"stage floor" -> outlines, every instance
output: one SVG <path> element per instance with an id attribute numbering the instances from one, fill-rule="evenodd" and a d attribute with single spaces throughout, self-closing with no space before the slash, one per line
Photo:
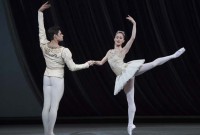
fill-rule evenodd
<path id="1" fill-rule="evenodd" d="M 126 124 L 56 124 L 55 129 L 55 135 L 128 135 L 126 128 Z M 148 123 L 140 123 L 135 125 L 138 127 L 134 130 L 133 135 L 200 135 L 200 123 L 193 123 L 195 124 L 189 123 L 190 124 L 182 123 L 158 123 L 154 124 Z M 0 135 L 43 135 L 43 129 L 42 125 L 37 124 L 31 125 L 33 124 L 25 125 L 21 125 L 17 124 L 19 125 L 0 125 Z"/>

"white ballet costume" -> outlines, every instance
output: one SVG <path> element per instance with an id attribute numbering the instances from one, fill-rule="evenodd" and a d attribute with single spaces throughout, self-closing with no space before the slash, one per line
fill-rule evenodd
<path id="1" fill-rule="evenodd" d="M 128 125 L 127 130 L 129 135 L 132 135 L 132 131 L 135 127 L 135 125 L 133 123 L 134 118 L 135 114 L 136 108 L 134 100 L 134 82 L 135 76 L 141 75 L 143 73 L 157 66 L 161 65 L 170 60 L 178 57 L 185 52 L 185 48 L 181 48 L 173 54 L 168 56 L 155 59 L 153 62 L 145 63 L 144 65 L 145 60 L 144 59 L 138 60 L 134 60 L 127 63 L 124 63 L 123 59 L 124 61 L 125 54 L 121 53 L 116 53 L 113 51 L 109 51 L 108 58 L 108 62 L 111 68 L 116 75 L 117 76 L 115 82 L 114 95 L 117 95 L 123 88 L 126 94 L 128 106 Z"/>
<path id="2" fill-rule="evenodd" d="M 62 98 L 64 90 L 64 68 L 65 64 L 66 64 L 70 71 L 75 71 L 83 69 L 90 67 L 88 63 L 82 64 L 76 64 L 74 63 L 72 58 L 72 54 L 69 49 L 61 46 L 57 48 L 52 48 L 48 47 L 49 42 L 46 37 L 44 26 L 43 18 L 43 14 L 42 12 L 38 12 L 39 33 L 40 45 L 41 48 L 45 59 L 46 65 L 46 67 L 44 75 L 43 84 L 44 102 L 42 114 L 42 118 L 44 129 L 44 134 L 47 135 L 54 135 L 53 131 L 57 116 L 57 112 L 61 98 Z"/>

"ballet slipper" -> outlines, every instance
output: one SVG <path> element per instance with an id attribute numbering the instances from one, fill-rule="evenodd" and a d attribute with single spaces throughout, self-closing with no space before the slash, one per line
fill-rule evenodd
<path id="1" fill-rule="evenodd" d="M 127 128 L 128 134 L 131 135 L 132 135 L 133 128 L 134 130 L 136 127 L 133 123 L 133 125 L 129 125 Z"/>
<path id="2" fill-rule="evenodd" d="M 183 54 L 185 52 L 185 48 L 184 47 L 180 49 L 173 54 L 174 58 L 176 58 Z"/>

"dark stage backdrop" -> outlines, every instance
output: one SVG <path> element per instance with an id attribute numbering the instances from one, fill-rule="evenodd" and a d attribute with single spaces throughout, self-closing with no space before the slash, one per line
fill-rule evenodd
<path id="1" fill-rule="evenodd" d="M 0 62 L 1 60 L 0 69 L 0 123 L 1 125 L 1 120 L 5 118 L 10 118 L 10 119 L 22 117 L 34 117 L 32 118 L 39 117 L 41 114 L 42 107 L 39 101 L 39 97 L 35 97 L 35 92 L 33 87 L 29 82 L 28 74 L 24 72 L 26 70 L 22 70 L 26 67 L 24 62 L 21 61 L 25 58 L 19 56 L 23 55 L 22 53 L 18 53 L 17 55 L 16 51 L 21 51 L 15 49 L 15 45 L 19 45 L 18 42 L 18 37 L 15 33 L 14 25 L 8 21 L 12 18 L 7 14 L 6 13 L 6 7 L 5 9 L 6 4 L 1 0 L 0 1 L 0 42 L 1 40 L 0 49 L 1 50 L 0 57 Z"/>
<path id="2" fill-rule="evenodd" d="M 98 60 L 102 59 L 108 50 L 113 48 L 114 45 L 113 40 L 116 30 L 125 30 L 127 39 L 131 36 L 132 26 L 125 18 L 128 15 L 132 15 L 137 23 L 137 35 L 133 45 L 125 60 L 126 62 L 135 59 L 140 59 L 144 58 L 147 62 L 153 61 L 155 58 L 171 54 L 182 47 L 186 47 L 186 53 L 182 56 L 150 71 L 140 76 L 136 77 L 135 92 L 135 100 L 137 109 L 136 116 L 200 116 L 200 69 L 199 71 L 200 63 L 200 1 L 198 0 L 50 0 L 52 6 L 50 10 L 44 12 L 45 25 L 46 29 L 53 25 L 60 25 L 64 36 L 64 41 L 62 45 L 69 48 L 73 54 L 73 58 L 76 63 L 82 63 L 91 59 Z M 64 117 L 84 117 L 93 116 L 97 117 L 108 116 L 127 116 L 127 103 L 125 95 L 123 91 L 116 96 L 113 95 L 115 76 L 107 63 L 102 66 L 94 66 L 85 70 L 74 72 L 65 69 L 65 92 L 61 102 L 58 115 Z M 46 1 L 40 0 L 10 0 L 10 9 L 18 32 L 21 45 L 16 47 L 16 49 L 22 51 L 25 55 L 26 60 L 21 65 L 29 67 L 23 69 L 31 73 L 30 78 L 27 78 L 30 83 L 34 85 L 36 95 L 42 101 L 42 81 L 45 68 L 45 62 L 39 46 L 37 15 L 37 9 Z M 18 59 L 23 59 L 19 56 Z"/>

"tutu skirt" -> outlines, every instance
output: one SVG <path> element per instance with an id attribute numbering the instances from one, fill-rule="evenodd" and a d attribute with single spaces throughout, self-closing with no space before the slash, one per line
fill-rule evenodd
<path id="1" fill-rule="evenodd" d="M 121 74 L 117 76 L 115 82 L 114 95 L 117 95 L 124 87 L 129 80 L 134 76 L 136 75 L 134 74 L 138 71 L 145 61 L 146 60 L 143 59 L 139 60 L 135 60 L 128 62 L 126 67 L 122 72 Z"/>

